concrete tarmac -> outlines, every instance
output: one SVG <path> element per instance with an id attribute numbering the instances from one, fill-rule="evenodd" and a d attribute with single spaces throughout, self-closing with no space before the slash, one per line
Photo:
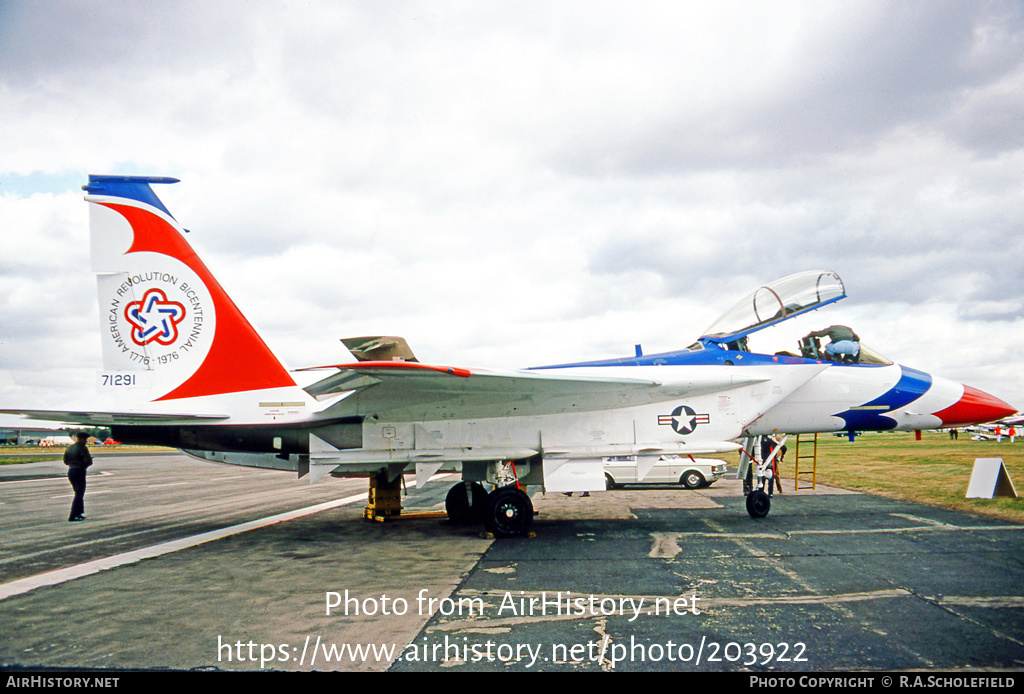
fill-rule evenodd
<path id="1" fill-rule="evenodd" d="M 33 463 L 0 471 L 0 666 L 146 669 L 433 671 L 627 671 L 654 670 L 786 672 L 929 670 L 1020 670 L 1024 665 L 1024 526 L 833 489 L 776 495 L 768 518 L 749 519 L 737 481 L 724 479 L 707 489 L 635 488 L 583 496 L 536 495 L 535 538 L 487 540 L 476 527 L 455 526 L 431 517 L 382 523 L 363 521 L 366 481 L 325 479 L 313 486 L 289 473 L 210 464 L 178 454 L 98 456 L 89 474 L 85 522 L 67 523 L 72 492 L 59 463 Z M 408 490 L 405 510 L 440 509 L 453 477 Z"/>

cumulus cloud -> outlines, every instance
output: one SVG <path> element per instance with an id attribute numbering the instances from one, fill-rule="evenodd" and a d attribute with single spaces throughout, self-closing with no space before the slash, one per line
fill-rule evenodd
<path id="1" fill-rule="evenodd" d="M 1022 120 L 1024 14 L 1018 3 L 722 3 L 711 6 L 671 3 L 264 3 L 6 2 L 0 9 L 0 115 L 6 150 L 0 165 L 2 405 L 60 407 L 69 399 L 87 399 L 90 376 L 71 375 L 99 366 L 93 281 L 86 268 L 87 224 L 79 187 L 90 173 L 173 175 L 183 182 L 157 190 L 237 302 L 291 367 L 345 359 L 339 337 L 377 332 L 405 335 L 421 359 L 502 368 L 631 354 L 637 341 L 649 352 L 684 347 L 736 299 L 775 277 L 809 268 L 834 269 L 847 281 L 856 328 L 887 356 L 972 383 L 1019 405 L 1024 402 L 1024 377 L 1007 375 L 1000 365 L 1019 364 L 1024 240 L 1016 228 L 1024 210 Z"/>

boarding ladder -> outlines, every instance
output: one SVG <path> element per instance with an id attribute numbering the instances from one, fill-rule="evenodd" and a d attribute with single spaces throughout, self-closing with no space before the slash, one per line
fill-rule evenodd
<path id="1" fill-rule="evenodd" d="M 794 489 L 816 489 L 816 475 L 818 440 L 818 433 L 811 434 L 797 434 L 796 439 L 794 458 L 795 469 L 794 478 Z M 809 475 L 811 479 L 811 485 L 801 484 L 803 478 Z M 804 451 L 800 450 L 802 443 Z M 806 469 L 810 464 L 810 470 Z M 810 447 L 810 452 L 806 451 Z"/>

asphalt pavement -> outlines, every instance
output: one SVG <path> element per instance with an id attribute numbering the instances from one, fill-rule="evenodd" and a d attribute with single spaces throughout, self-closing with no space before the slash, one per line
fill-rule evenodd
<path id="1" fill-rule="evenodd" d="M 312 485 L 290 473 L 210 464 L 177 454 L 100 457 L 89 475 L 85 523 L 66 522 L 72 492 L 60 466 L 35 463 L 0 473 L 0 666 L 31 668 L 404 671 L 721 671 L 758 673 L 923 670 L 1019 671 L 1024 665 L 1024 525 L 832 489 L 776 495 L 768 518 L 749 519 L 737 481 L 724 479 L 707 489 L 633 488 L 588 496 L 536 495 L 535 537 L 499 540 L 434 517 L 381 522 L 362 520 L 366 481 L 326 479 Z M 407 490 L 405 510 L 439 511 L 454 477 Z"/>

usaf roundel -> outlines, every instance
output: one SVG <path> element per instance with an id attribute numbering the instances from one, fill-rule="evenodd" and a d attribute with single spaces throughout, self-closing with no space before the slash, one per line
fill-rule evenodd
<path id="1" fill-rule="evenodd" d="M 674 431 L 681 435 L 686 435 L 692 433 L 698 424 L 704 424 L 709 423 L 710 419 L 709 414 L 697 414 L 691 407 L 684 405 L 675 408 L 670 415 L 659 415 L 658 420 L 659 425 L 670 425 Z"/>

